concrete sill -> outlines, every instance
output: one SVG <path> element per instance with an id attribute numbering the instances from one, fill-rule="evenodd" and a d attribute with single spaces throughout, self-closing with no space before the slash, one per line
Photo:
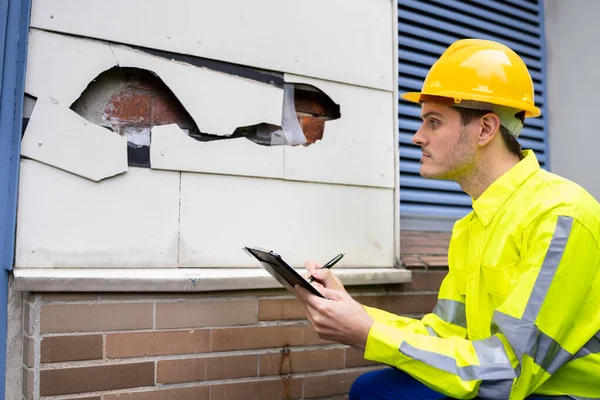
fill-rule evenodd
<path id="1" fill-rule="evenodd" d="M 282 287 L 275 279 L 264 270 L 256 268 L 238 269 L 217 268 L 209 269 L 176 268 L 162 269 L 117 269 L 33 268 L 14 268 L 14 278 L 15 290 L 27 292 L 193 292 L 262 289 L 277 289 Z M 411 272 L 405 269 L 383 268 L 367 268 L 339 269 L 334 270 L 346 286 L 403 283 L 411 281 Z"/>

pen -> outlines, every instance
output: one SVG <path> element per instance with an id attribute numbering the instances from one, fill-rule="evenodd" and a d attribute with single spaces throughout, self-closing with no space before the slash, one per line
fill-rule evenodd
<path id="1" fill-rule="evenodd" d="M 345 254 L 346 253 L 343 253 L 339 254 L 331 260 L 324 265 L 323 265 L 321 269 L 329 269 L 333 267 Z M 308 280 L 308 282 L 313 282 L 315 278 L 312 275 Z"/>

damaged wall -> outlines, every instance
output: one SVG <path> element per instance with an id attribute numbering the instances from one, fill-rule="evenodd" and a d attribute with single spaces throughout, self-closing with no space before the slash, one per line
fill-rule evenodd
<path id="1" fill-rule="evenodd" d="M 52 1 L 34 1 L 33 26 L 58 32 L 31 28 L 26 91 L 35 102 L 23 140 L 16 267 L 235 267 L 256 266 L 239 248 L 248 245 L 274 248 L 296 267 L 307 258 L 330 259 L 332 252 L 345 251 L 344 266 L 391 267 L 398 260 L 396 214 L 396 158 L 395 109 L 391 66 L 391 48 L 392 3 L 356 3 L 369 21 L 369 30 L 382 41 L 365 60 L 358 75 L 356 67 L 328 63 L 344 46 L 332 46 L 325 55 L 320 48 L 309 55 L 302 51 L 304 44 L 297 35 L 299 24 L 287 24 L 290 51 L 299 57 L 292 65 L 276 43 L 260 42 L 261 26 L 251 32 L 258 59 L 242 52 L 243 62 L 219 51 L 190 50 L 183 43 L 200 31 L 173 28 L 162 42 L 153 36 L 181 17 L 176 1 L 152 34 L 131 33 L 118 17 L 111 32 L 80 22 L 99 17 L 73 3 L 67 19 L 62 13 L 69 8 Z M 338 18 L 327 5 L 314 19 L 315 35 L 330 27 L 323 25 Z M 246 18 L 258 22 L 262 17 L 257 9 L 280 6 L 265 0 L 252 9 L 238 3 Z M 228 19 L 220 5 L 207 14 L 226 25 Z M 142 7 L 144 13 L 161 13 L 163 2 Z M 277 46 L 277 61 L 270 62 L 266 53 Z M 366 51 L 360 40 L 351 58 Z M 125 15 L 134 9 L 127 4 L 122 10 Z M 221 34 L 222 46 L 230 38 Z"/>
<path id="2" fill-rule="evenodd" d="M 166 2 L 159 0 L 130 1 L 110 0 L 82 2 L 78 0 L 33 0 L 31 26 L 43 29 L 188 54 L 235 63 L 386 90 L 393 91 L 396 80 L 393 73 L 394 60 L 392 51 L 394 34 L 393 11 L 397 4 L 388 0 L 356 0 L 349 2 L 342 0 L 306 0 L 301 3 L 283 2 L 279 0 L 232 0 L 227 2 L 176 0 Z M 137 25 L 131 21 L 145 21 Z"/>

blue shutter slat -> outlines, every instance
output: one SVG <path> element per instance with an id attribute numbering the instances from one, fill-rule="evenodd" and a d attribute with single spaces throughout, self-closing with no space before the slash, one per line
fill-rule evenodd
<path id="1" fill-rule="evenodd" d="M 421 149 L 417 147 L 414 146 L 410 147 L 405 146 L 401 149 L 400 153 L 400 157 L 403 158 L 415 160 L 419 161 L 421 158 Z"/>
<path id="2" fill-rule="evenodd" d="M 432 180 L 419 177 L 415 176 L 405 175 L 401 175 L 400 179 L 402 182 L 403 186 L 414 188 L 419 188 L 433 190 L 441 190 L 446 191 L 457 192 L 463 194 L 463 191 L 457 183 L 449 181 L 437 180 Z"/>
<path id="3" fill-rule="evenodd" d="M 434 204 L 470 206 L 472 205 L 472 199 L 467 195 L 463 193 L 453 193 L 443 192 L 427 191 L 426 197 L 423 190 L 415 190 L 406 188 L 406 189 L 400 191 L 400 200 L 403 201 L 416 202 Z"/>
<path id="4" fill-rule="evenodd" d="M 536 35 L 540 35 L 540 29 L 538 25 L 523 22 L 511 17 L 501 15 L 497 12 L 489 11 L 483 8 L 481 5 L 485 5 L 486 1 L 482 1 L 483 4 L 477 5 L 471 5 L 463 0 L 462 1 L 452 0 L 428 0 L 431 2 L 459 11 L 468 13 L 477 18 L 484 18 L 490 22 L 494 21 L 507 27 L 521 30 Z"/>
<path id="5" fill-rule="evenodd" d="M 441 217 L 445 217 L 457 219 L 463 217 L 471 211 L 471 207 L 465 207 L 449 206 L 438 205 L 436 208 L 436 215 Z M 401 203 L 400 207 L 400 211 L 402 214 L 421 215 L 431 214 L 431 206 L 426 206 L 418 204 L 406 203 Z"/>
<path id="6" fill-rule="evenodd" d="M 538 12 L 538 6 L 539 5 L 530 3 L 526 0 L 504 0 L 505 3 L 510 3 L 519 7 L 525 8 L 529 10 L 534 14 Z"/>
<path id="7" fill-rule="evenodd" d="M 471 29 L 480 29 L 479 35 L 484 32 L 488 34 L 511 41 L 517 41 L 526 43 L 522 48 L 527 48 L 531 47 L 527 54 L 536 54 L 536 47 L 540 46 L 539 35 L 527 35 L 513 29 L 507 28 L 497 23 L 486 23 L 479 18 L 475 18 L 462 13 L 457 12 L 442 8 L 428 1 L 424 2 L 415 0 L 404 0 L 403 5 L 417 10 L 422 13 L 426 13 L 434 17 L 438 17 L 446 19 L 450 19 L 455 23 L 460 24 L 466 28 Z M 538 36 L 536 41 L 535 36 Z"/>
<path id="8" fill-rule="evenodd" d="M 426 38 L 430 40 L 444 45 L 444 49 L 457 40 L 466 37 L 470 37 L 470 35 L 460 34 L 456 34 L 456 32 L 446 32 L 442 33 L 433 30 L 436 26 L 423 28 L 417 26 L 411 25 L 411 20 L 402 18 L 399 13 L 399 35 L 408 35 Z M 540 60 L 531 58 L 517 51 L 523 60 L 530 69 L 541 70 L 542 68 L 542 64 Z M 486 38 L 481 35 L 475 35 L 480 38 Z"/>
<path id="9" fill-rule="evenodd" d="M 524 22 L 527 22 L 534 26 L 541 26 L 538 14 L 533 14 L 526 12 L 524 12 L 520 9 L 510 4 L 506 4 L 496 0 L 464 0 L 464 2 L 480 8 L 488 8 L 500 14 L 504 14 L 508 17 Z"/>
<path id="10" fill-rule="evenodd" d="M 457 24 L 453 24 L 436 19 L 429 16 L 404 9 L 405 10 L 399 10 L 399 18 L 402 13 L 402 17 L 406 19 L 429 27 L 437 30 L 441 30 L 458 34 L 464 37 L 476 37 L 484 39 L 496 40 L 510 47 L 520 55 L 536 59 L 536 53 L 535 49 L 529 46 L 520 44 L 517 42 L 497 35 L 491 34 Z"/>
<path id="11" fill-rule="evenodd" d="M 547 163 L 548 151 L 545 110 L 545 75 L 543 18 L 542 5 L 531 0 L 398 0 L 398 93 L 421 90 L 424 79 L 431 66 L 448 46 L 457 40 L 468 37 L 496 40 L 509 46 L 519 54 L 529 68 L 535 87 L 535 102 L 542 110 L 542 116 L 534 119 L 527 119 L 519 140 L 523 148 L 534 150 L 543 168 Z M 413 134 L 421 127 L 420 107 L 400 98 L 398 106 L 398 135 L 400 178 L 400 210 L 402 214 L 424 214 L 460 218 L 471 210 L 471 200 L 454 182 L 427 180 L 419 176 L 421 152 L 420 148 L 412 144 Z"/>
<path id="12" fill-rule="evenodd" d="M 415 162 L 405 161 L 401 160 L 399 164 L 400 164 L 400 169 L 405 172 L 415 174 L 419 174 L 420 166 L 419 162 Z"/>
<path id="13" fill-rule="evenodd" d="M 409 37 L 402 35 L 398 35 L 398 45 L 408 47 L 414 50 L 422 51 L 427 52 L 434 54 L 440 54 L 444 51 L 446 47 L 422 40 Z"/>

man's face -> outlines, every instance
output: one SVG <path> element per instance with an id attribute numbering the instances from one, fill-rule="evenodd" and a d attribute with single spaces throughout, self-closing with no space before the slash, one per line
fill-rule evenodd
<path id="1" fill-rule="evenodd" d="M 475 152 L 477 147 L 474 139 L 473 128 L 475 121 L 467 126 L 463 126 L 460 114 L 453 107 L 431 102 L 423 102 L 421 114 L 423 121 L 421 126 L 413 137 L 412 142 L 421 147 L 422 153 L 420 175 L 426 178 L 452 180 L 456 181 L 470 172 L 475 167 Z"/>

